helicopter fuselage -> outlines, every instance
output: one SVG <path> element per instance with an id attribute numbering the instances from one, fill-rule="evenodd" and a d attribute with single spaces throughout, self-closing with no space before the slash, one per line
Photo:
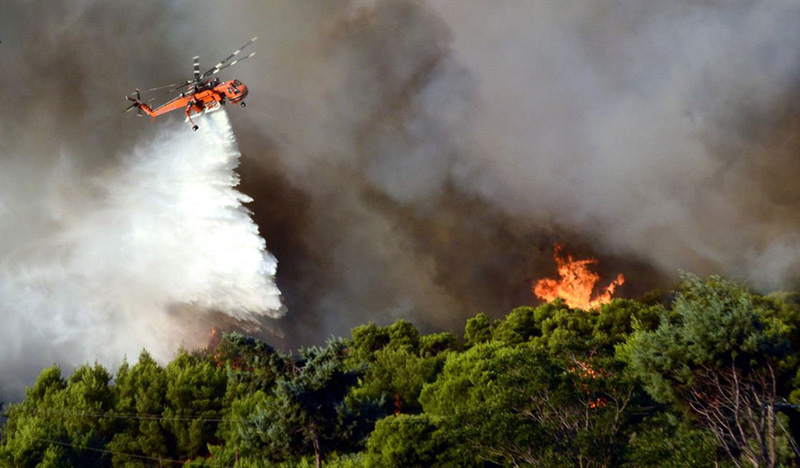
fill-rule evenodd
<path id="1" fill-rule="evenodd" d="M 161 115 L 180 109 L 184 109 L 188 117 L 193 113 L 201 113 L 207 110 L 215 109 L 229 101 L 235 104 L 242 104 L 249 92 L 246 85 L 237 79 L 224 82 L 217 80 L 209 80 L 196 86 L 191 86 L 186 92 L 166 103 L 154 109 L 143 103 L 140 108 L 153 119 Z"/>

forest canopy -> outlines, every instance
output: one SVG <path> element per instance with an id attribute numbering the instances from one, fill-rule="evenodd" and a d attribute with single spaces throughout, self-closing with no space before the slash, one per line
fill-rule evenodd
<path id="1" fill-rule="evenodd" d="M 369 323 L 353 329 L 350 337 L 332 339 L 325 345 L 284 353 L 259 340 L 234 333 L 224 335 L 217 345 L 202 351 L 181 351 L 164 367 L 144 350 L 135 362 L 123 362 L 115 374 L 98 364 L 80 366 L 67 375 L 57 366 L 45 367 L 21 403 L 6 405 L 0 443 L 0 466 L 24 467 L 103 466 L 271 467 L 310 466 L 350 467 L 661 466 L 787 466 L 800 462 L 796 436 L 800 430 L 800 379 L 797 356 L 800 349 L 800 299 L 793 293 L 756 294 L 743 286 L 720 277 L 700 278 L 685 274 L 683 284 L 673 292 L 648 295 L 641 300 L 619 299 L 591 310 L 571 309 L 560 299 L 535 307 L 518 307 L 497 321 L 481 313 L 466 321 L 463 337 L 448 333 L 422 334 L 409 322 L 401 319 L 386 327 Z"/>

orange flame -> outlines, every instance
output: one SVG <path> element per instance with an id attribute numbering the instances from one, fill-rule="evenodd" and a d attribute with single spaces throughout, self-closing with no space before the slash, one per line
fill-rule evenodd
<path id="1" fill-rule="evenodd" d="M 589 270 L 588 265 L 597 263 L 597 259 L 574 260 L 570 254 L 566 254 L 566 258 L 561 257 L 562 245 L 555 244 L 554 258 L 557 264 L 560 280 L 546 279 L 539 280 L 534 286 L 533 291 L 537 297 L 546 301 L 551 301 L 561 297 L 569 307 L 586 310 L 594 308 L 606 303 L 610 302 L 617 286 L 624 284 L 624 276 L 621 274 L 612 282 L 596 297 L 592 300 L 592 293 L 595 285 L 600 278 L 598 274 Z"/>
<path id="2" fill-rule="evenodd" d="M 399 394 L 395 392 L 393 397 L 394 399 L 394 416 L 399 416 L 402 412 L 402 400 Z"/>
<path id="3" fill-rule="evenodd" d="M 575 365 L 569 368 L 570 372 L 575 374 L 584 381 L 579 387 L 591 397 L 592 393 L 591 389 L 586 381 L 590 379 L 594 380 L 608 375 L 607 374 L 604 369 L 595 370 L 588 362 L 572 358 Z M 587 401 L 589 409 L 598 409 L 606 406 L 608 400 L 604 397 L 600 396 Z"/>

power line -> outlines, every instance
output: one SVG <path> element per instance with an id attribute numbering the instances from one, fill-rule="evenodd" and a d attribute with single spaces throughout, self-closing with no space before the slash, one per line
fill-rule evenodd
<path id="1" fill-rule="evenodd" d="M 90 412 L 43 408 L 21 408 L 17 407 L 8 409 L 11 411 L 16 410 L 24 412 L 29 412 L 47 413 L 68 415 L 84 417 L 137 420 L 160 421 L 169 421 L 192 422 L 196 421 L 205 422 L 223 422 L 245 424 L 252 424 L 253 421 L 242 419 L 210 418 L 206 418 L 194 415 L 169 417 L 164 415 L 146 414 L 116 413 Z"/>
<path id="2" fill-rule="evenodd" d="M 160 464 L 165 462 L 170 463 L 186 464 L 190 461 L 177 460 L 158 457 L 153 457 L 144 455 L 134 454 L 103 449 L 75 445 L 65 442 L 57 441 L 49 439 L 36 437 L 31 437 L 34 439 L 49 443 L 73 448 L 77 449 L 97 452 L 114 455 L 119 455 L 134 458 L 157 462 Z M 229 465 L 223 465 L 212 463 L 208 463 L 212 466 L 224 468 L 236 468 Z"/>

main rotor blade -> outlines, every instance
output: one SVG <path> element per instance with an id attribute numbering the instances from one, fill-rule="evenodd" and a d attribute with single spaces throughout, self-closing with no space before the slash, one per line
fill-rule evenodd
<path id="1" fill-rule="evenodd" d="M 195 82 L 199 82 L 201 78 L 200 70 L 199 57 L 200 56 L 194 56 L 193 59 L 193 66 L 194 80 Z"/>
<path id="2" fill-rule="evenodd" d="M 144 102 L 149 103 L 155 101 L 155 100 L 163 97 L 195 83 L 194 79 L 185 82 L 177 84 L 172 88 L 163 93 L 161 93 L 149 99 Z"/>
<path id="3" fill-rule="evenodd" d="M 150 92 L 173 87 L 178 86 L 182 86 L 186 84 L 184 83 L 175 83 L 167 85 L 166 85 L 148 89 L 142 90 L 140 91 L 145 92 Z"/>
<path id="4" fill-rule="evenodd" d="M 244 49 L 257 40 L 257 37 L 253 37 L 252 39 L 217 64 L 212 68 L 202 74 L 200 79 L 202 79 L 212 75 L 218 72 L 218 71 L 233 64 L 226 65 L 226 61 L 227 62 L 235 57 L 242 52 L 243 48 Z M 240 61 L 244 59 L 238 60 Z"/>
<path id="5" fill-rule="evenodd" d="M 234 60 L 234 61 L 219 68 L 216 68 L 211 70 L 202 76 L 203 79 L 209 76 L 212 76 L 220 71 L 232 66 L 251 57 L 255 55 L 255 52 L 253 52 L 248 55 L 240 59 Z"/>
<path id="6" fill-rule="evenodd" d="M 258 39 L 257 37 L 253 37 L 253 38 L 248 41 L 248 42 L 232 53 L 227 57 L 218 63 L 214 68 L 220 68 L 223 64 L 238 55 L 244 49 Z"/>

